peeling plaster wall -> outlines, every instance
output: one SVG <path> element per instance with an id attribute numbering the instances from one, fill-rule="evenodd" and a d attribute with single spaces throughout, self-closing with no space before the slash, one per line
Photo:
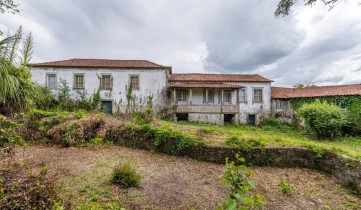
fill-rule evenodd
<path id="1" fill-rule="evenodd" d="M 60 78 L 64 79 L 68 82 L 72 92 L 71 98 L 76 99 L 77 95 L 73 87 L 74 79 L 74 74 L 84 74 L 84 86 L 89 98 L 96 92 L 99 87 L 99 80 L 97 75 L 108 74 L 112 75 L 113 79 L 113 86 L 112 90 L 101 90 L 100 92 L 102 100 L 109 100 L 113 101 L 113 112 L 124 112 L 128 104 L 126 96 L 127 92 L 127 87 L 130 82 L 130 75 L 139 75 L 139 90 L 133 90 L 133 108 L 136 110 L 140 110 L 144 108 L 147 102 L 148 96 L 153 96 L 153 106 L 157 112 L 166 106 L 167 71 L 169 70 L 159 69 L 152 70 L 134 69 L 103 69 L 81 68 L 41 68 L 33 67 L 31 70 L 32 80 L 37 83 L 44 86 L 46 85 L 46 74 L 56 74 L 58 85 L 60 81 Z"/>
<path id="2" fill-rule="evenodd" d="M 272 117 L 278 118 L 282 123 L 291 124 L 293 123 L 293 114 L 294 116 L 293 110 L 291 106 L 291 104 L 289 100 L 276 99 L 272 99 L 271 110 L 272 108 Z M 276 102 L 277 100 L 281 100 L 283 104 L 283 105 L 281 109 L 277 109 L 276 106 Z"/>

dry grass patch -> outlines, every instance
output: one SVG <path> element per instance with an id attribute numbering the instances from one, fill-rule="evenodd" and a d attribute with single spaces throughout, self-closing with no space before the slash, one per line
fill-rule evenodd
<path id="1" fill-rule="evenodd" d="M 224 199 L 227 193 L 225 188 L 221 186 L 221 182 L 224 169 L 223 165 L 201 162 L 187 158 L 170 156 L 115 146 L 104 146 L 81 148 L 70 147 L 66 148 L 39 146 L 30 146 L 23 153 L 21 149 L 16 153 L 17 159 L 23 159 L 27 166 L 48 166 L 50 175 L 56 177 L 63 186 L 62 197 L 69 198 L 73 204 L 73 208 L 78 205 L 100 204 L 104 205 L 111 202 L 130 209 L 142 209 L 146 208 L 157 209 L 186 209 L 192 207 L 198 209 L 215 209 Z M 324 208 L 347 209 L 356 209 L 361 207 L 361 199 L 346 193 L 339 185 L 335 178 L 307 169 L 285 169 L 266 167 L 251 168 L 255 173 L 254 179 L 257 184 L 257 193 L 261 194 L 267 203 L 263 209 L 320 209 Z M 142 176 L 142 180 L 138 188 L 123 189 L 115 185 L 111 184 L 110 180 L 113 168 L 118 164 L 130 162 Z M 292 192 L 288 195 L 284 194 L 278 185 L 281 179 L 292 185 Z"/>

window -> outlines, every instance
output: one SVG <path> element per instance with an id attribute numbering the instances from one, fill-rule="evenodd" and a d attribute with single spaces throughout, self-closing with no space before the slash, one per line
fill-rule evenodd
<path id="1" fill-rule="evenodd" d="M 232 92 L 229 90 L 224 90 L 223 95 L 223 102 L 226 103 L 232 103 Z"/>
<path id="2" fill-rule="evenodd" d="M 133 91 L 134 90 L 139 90 L 139 76 L 130 76 L 130 85 Z"/>
<path id="3" fill-rule="evenodd" d="M 240 102 L 244 102 L 243 103 L 247 102 L 247 98 L 246 89 L 241 89 L 240 92 L 240 96 L 239 96 L 240 98 Z"/>
<path id="4" fill-rule="evenodd" d="M 112 89 L 112 79 L 111 75 L 102 75 L 101 82 L 101 89 L 104 90 L 108 90 Z"/>
<path id="5" fill-rule="evenodd" d="M 82 74 L 75 74 L 74 77 L 74 89 L 84 89 L 84 75 Z"/>
<path id="6" fill-rule="evenodd" d="M 46 77 L 46 84 L 47 88 L 52 90 L 56 89 L 57 85 L 56 74 L 47 74 Z"/>
<path id="7" fill-rule="evenodd" d="M 208 97 L 207 95 L 208 100 L 207 103 L 214 103 L 214 90 L 212 89 L 208 89 L 207 93 L 208 91 Z"/>
<path id="8" fill-rule="evenodd" d="M 177 102 L 186 102 L 187 100 L 187 91 L 183 89 L 181 90 L 177 90 L 176 95 L 177 93 Z"/>
<path id="9" fill-rule="evenodd" d="M 276 100 L 276 109 L 282 109 L 283 107 L 283 101 L 281 100 Z"/>
<path id="10" fill-rule="evenodd" d="M 203 103 L 207 103 L 205 104 L 212 103 L 210 104 L 214 103 L 214 89 L 204 89 L 203 92 Z"/>
<path id="11" fill-rule="evenodd" d="M 262 89 L 254 89 L 253 92 L 253 102 L 256 103 L 262 103 L 262 97 L 263 99 L 262 93 Z"/>

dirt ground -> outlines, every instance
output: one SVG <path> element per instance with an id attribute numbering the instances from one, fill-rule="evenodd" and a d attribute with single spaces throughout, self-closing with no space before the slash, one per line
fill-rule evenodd
<path id="1" fill-rule="evenodd" d="M 97 202 L 101 203 L 116 202 L 129 209 L 215 209 L 225 198 L 227 191 L 221 184 L 224 166 L 193 160 L 189 158 L 168 156 L 160 154 L 155 154 L 148 151 L 136 150 L 112 145 L 78 148 L 74 147 L 62 148 L 55 146 L 29 146 L 25 150 L 19 149 L 16 154 L 16 161 L 23 160 L 27 167 L 50 167 L 49 176 L 54 176 L 62 185 L 62 196 L 69 199 L 74 205 L 81 203 Z M 307 169 L 285 169 L 266 167 L 253 167 L 254 179 L 257 184 L 257 193 L 261 194 L 267 203 L 263 209 L 361 209 L 361 198 L 351 195 L 342 189 L 334 177 Z M 129 161 L 142 175 L 140 187 L 125 190 L 111 184 L 109 180 L 114 166 Z M 283 193 L 278 185 L 281 179 L 292 185 L 292 192 L 288 195 Z"/>

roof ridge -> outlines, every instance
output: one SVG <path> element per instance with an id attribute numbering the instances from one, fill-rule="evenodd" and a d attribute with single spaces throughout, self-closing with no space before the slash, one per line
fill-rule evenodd
<path id="1" fill-rule="evenodd" d="M 146 61 L 150 63 L 155 64 L 157 63 L 155 63 L 145 59 L 115 59 L 99 58 L 70 58 L 72 59 L 60 60 L 59 61 L 75 60 L 99 60 L 114 61 Z M 59 62 L 57 61 L 51 61 L 54 62 Z M 159 64 L 157 64 L 157 65 L 161 65 Z"/>
<path id="2" fill-rule="evenodd" d="M 189 75 L 193 74 L 194 76 L 194 74 L 201 75 L 254 75 L 261 76 L 258 74 L 243 74 L 235 73 L 233 74 L 229 73 L 223 74 L 225 73 L 171 73 L 174 75 Z"/>

